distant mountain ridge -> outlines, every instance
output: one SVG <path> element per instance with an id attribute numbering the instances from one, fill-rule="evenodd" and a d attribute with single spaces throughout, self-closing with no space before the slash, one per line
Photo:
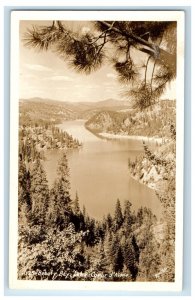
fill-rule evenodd
<path id="1" fill-rule="evenodd" d="M 128 101 L 112 99 L 108 99 L 100 101 L 94 102 L 67 102 L 69 101 L 64 102 L 56 100 L 37 97 L 26 99 L 20 99 L 20 110 L 27 113 L 31 118 L 35 117 L 36 118 L 45 118 L 55 120 L 56 122 L 60 122 L 63 120 L 71 120 L 80 118 L 84 119 L 88 119 L 100 111 L 108 109 L 112 111 L 117 111 L 125 109 L 128 109 L 130 105 Z"/>
<path id="2" fill-rule="evenodd" d="M 62 101 L 48 98 L 34 97 L 32 98 L 20 98 L 20 102 L 28 102 L 26 101 L 32 102 L 43 103 L 47 103 L 48 101 L 48 104 L 54 103 L 64 105 L 82 106 L 87 106 L 91 107 L 92 106 L 98 107 L 105 106 L 103 107 L 109 106 L 107 107 L 114 106 L 129 106 L 129 101 L 125 100 L 112 99 L 112 98 L 107 99 L 98 101 L 83 101 L 79 102 L 77 101 L 73 102 L 67 101 Z"/>

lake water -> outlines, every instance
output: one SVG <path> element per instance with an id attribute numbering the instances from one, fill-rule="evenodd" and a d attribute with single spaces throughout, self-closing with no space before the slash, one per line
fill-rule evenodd
<path id="1" fill-rule="evenodd" d="M 67 121 L 60 125 L 59 128 L 66 131 L 83 143 L 83 146 L 79 149 L 69 150 L 67 154 L 70 171 L 71 195 L 74 200 L 76 192 L 78 193 L 81 208 L 85 206 L 89 215 L 99 219 L 108 213 L 113 214 L 117 197 L 121 200 L 122 207 L 125 200 L 130 200 L 133 205 L 131 209 L 136 210 L 141 206 L 151 207 L 153 212 L 160 218 L 161 212 L 161 205 L 153 190 L 138 182 L 131 178 L 128 169 L 128 159 L 134 160 L 143 150 L 142 142 L 134 140 L 116 139 L 111 140 L 101 139 L 87 130 L 84 126 L 84 120 L 78 120 L 74 121 Z M 61 154 L 61 150 L 49 150 L 46 154 L 46 160 L 44 164 L 47 174 L 50 187 L 55 179 L 57 164 Z"/>

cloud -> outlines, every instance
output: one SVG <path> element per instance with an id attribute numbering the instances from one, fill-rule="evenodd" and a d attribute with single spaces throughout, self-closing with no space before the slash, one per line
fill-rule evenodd
<path id="1" fill-rule="evenodd" d="M 46 67 L 42 65 L 36 64 L 25 64 L 25 67 L 30 70 L 34 71 L 38 71 L 42 72 L 47 71 L 47 72 L 53 70 L 50 68 Z"/>
<path id="2" fill-rule="evenodd" d="M 109 78 L 116 79 L 117 77 L 117 75 L 113 73 L 108 73 L 105 75 Z"/>
<path id="3" fill-rule="evenodd" d="M 113 87 L 113 82 L 108 81 L 110 82 L 105 81 L 107 82 L 103 82 L 103 85 L 107 87 Z"/>
<path id="4" fill-rule="evenodd" d="M 47 79 L 55 81 L 73 81 L 73 79 L 71 77 L 67 76 L 59 75 L 55 75 L 57 76 L 52 76 L 45 79 Z"/>
<path id="5" fill-rule="evenodd" d="M 56 87 L 55 90 L 57 90 L 61 91 L 66 90 L 67 92 L 68 88 L 69 87 Z"/>
<path id="6" fill-rule="evenodd" d="M 95 89 L 101 87 L 99 85 L 95 84 L 75 84 L 74 86 L 75 88 L 86 89 L 84 90 L 89 89 Z"/>

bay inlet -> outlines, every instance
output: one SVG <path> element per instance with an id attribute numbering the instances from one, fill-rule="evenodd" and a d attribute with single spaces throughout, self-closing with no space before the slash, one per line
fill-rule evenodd
<path id="1" fill-rule="evenodd" d="M 117 198 L 121 200 L 122 207 L 125 200 L 129 200 L 132 204 L 132 210 L 137 210 L 140 206 L 151 208 L 152 211 L 159 219 L 161 215 L 161 204 L 154 191 L 146 186 L 131 178 L 128 168 L 128 159 L 135 160 L 137 156 L 143 152 L 143 148 L 142 141 L 130 139 L 102 139 L 92 133 L 85 128 L 85 120 L 65 121 L 57 127 L 65 131 L 84 144 L 81 148 L 68 150 L 67 155 L 70 172 L 71 194 L 73 200 L 78 192 L 80 207 L 85 206 L 89 215 L 97 219 L 101 219 L 109 213 L 113 214 Z M 56 176 L 57 163 L 61 155 L 61 150 L 47 150 L 44 165 L 50 187 L 52 186 Z"/>

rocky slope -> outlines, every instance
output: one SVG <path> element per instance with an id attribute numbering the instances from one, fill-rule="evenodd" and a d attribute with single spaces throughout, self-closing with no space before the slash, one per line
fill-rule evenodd
<path id="1" fill-rule="evenodd" d="M 153 189 L 157 191 L 162 191 L 165 185 L 166 185 L 170 178 L 175 178 L 175 167 L 176 151 L 174 138 L 165 144 L 160 146 L 154 151 L 150 151 L 150 147 L 144 144 L 144 154 L 137 157 L 135 161 L 129 161 L 129 168 L 131 176 L 135 179 Z"/>
<path id="2" fill-rule="evenodd" d="M 175 126 L 175 101 L 168 100 L 164 100 L 147 109 L 143 111 L 134 110 L 122 111 L 117 111 L 119 112 L 109 110 L 105 111 L 101 111 L 91 118 L 86 122 L 86 127 L 90 130 L 96 133 L 106 133 L 123 135 L 132 136 L 145 136 L 152 137 L 169 138 L 171 134 L 170 131 L 170 126 Z"/>

